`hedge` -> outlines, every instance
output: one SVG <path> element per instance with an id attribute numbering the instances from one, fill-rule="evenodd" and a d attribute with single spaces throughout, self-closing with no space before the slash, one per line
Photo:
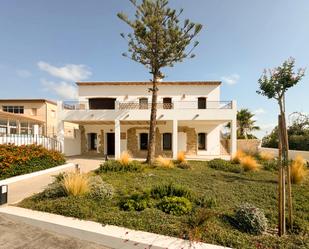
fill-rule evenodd
<path id="1" fill-rule="evenodd" d="M 8 145 L 0 145 L 0 179 L 4 179 L 10 177 L 29 173 L 53 167 L 64 164 L 65 160 L 64 155 L 56 151 L 48 150 L 43 147 L 39 145 L 26 145 L 18 146 L 10 144 Z"/>

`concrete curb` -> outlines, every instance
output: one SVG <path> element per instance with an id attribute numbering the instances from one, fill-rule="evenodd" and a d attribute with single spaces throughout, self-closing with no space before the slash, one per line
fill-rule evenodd
<path id="1" fill-rule="evenodd" d="M 187 249 L 191 248 L 200 249 L 222 249 L 227 247 L 218 246 L 204 243 L 191 243 L 188 241 L 176 238 L 156 234 L 145 232 L 132 230 L 120 227 L 108 225 L 103 226 L 102 224 L 94 222 L 75 219 L 73 218 L 47 213 L 11 206 L 8 206 L 0 208 L 0 214 L 4 215 L 14 220 L 55 232 L 56 233 L 65 235 L 92 242 L 100 244 L 107 247 L 118 249 L 118 248 L 125 249 Z"/>
<path id="2" fill-rule="evenodd" d="M 20 181 L 28 179 L 34 177 L 50 173 L 66 169 L 74 166 L 74 164 L 72 163 L 69 163 L 62 165 L 39 171 L 38 171 L 31 173 L 17 176 L 5 179 L 4 180 L 0 180 L 0 185 L 6 185 L 14 183 Z"/>

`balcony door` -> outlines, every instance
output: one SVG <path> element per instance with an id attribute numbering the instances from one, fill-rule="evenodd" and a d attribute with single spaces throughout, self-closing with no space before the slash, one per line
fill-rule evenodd
<path id="1" fill-rule="evenodd" d="M 92 109 L 99 109 L 103 110 L 108 109 L 115 109 L 115 103 L 116 99 L 114 98 L 92 98 L 90 99 L 89 100 L 89 108 Z"/>
<path id="2" fill-rule="evenodd" d="M 164 97 L 166 98 L 163 98 L 163 109 L 172 109 L 172 98 L 168 97 Z"/>
<path id="3" fill-rule="evenodd" d="M 139 101 L 139 109 L 148 109 L 148 98 L 140 98 Z"/>

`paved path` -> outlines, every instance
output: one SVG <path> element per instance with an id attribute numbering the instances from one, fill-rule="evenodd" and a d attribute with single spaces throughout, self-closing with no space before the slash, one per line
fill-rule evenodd
<path id="1" fill-rule="evenodd" d="M 53 176 L 59 173 L 63 172 L 63 170 L 57 171 L 59 172 L 54 172 L 24 180 L 19 181 L 15 183 L 9 185 L 8 199 L 8 203 L 10 204 L 18 202 L 34 194 L 42 191 L 47 185 L 53 181 Z M 104 160 L 102 158 L 98 158 L 76 157 L 69 157 L 66 162 L 70 163 L 79 164 L 82 172 L 86 173 L 95 169 L 99 167 L 100 163 Z M 70 169 L 65 170 L 70 171 L 74 170 L 74 166 Z"/>
<path id="2" fill-rule="evenodd" d="M 97 244 L 91 243 L 74 238 L 57 234 L 35 227 L 27 225 L 23 223 L 14 221 L 0 214 L 0 248 L 3 249 L 107 249 L 107 248 Z"/>

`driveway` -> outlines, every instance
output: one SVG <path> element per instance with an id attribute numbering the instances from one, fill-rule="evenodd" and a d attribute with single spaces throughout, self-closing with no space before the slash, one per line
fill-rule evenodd
<path id="1" fill-rule="evenodd" d="M 69 169 L 65 170 L 60 170 L 56 172 L 49 173 L 16 182 L 9 185 L 8 199 L 8 203 L 11 204 L 18 202 L 36 193 L 40 192 L 50 183 L 54 180 L 53 176 L 64 171 L 70 171 L 74 170 L 74 166 Z M 103 158 L 95 157 L 67 157 L 67 163 L 71 163 L 78 164 L 82 172 L 86 173 L 90 171 L 94 170 L 99 167 L 101 162 L 102 164 Z"/>
<path id="2" fill-rule="evenodd" d="M 109 249 L 97 244 L 84 241 L 74 238 L 57 234 L 35 227 L 19 222 L 14 221 L 0 214 L 0 248 L 3 249 Z"/>

